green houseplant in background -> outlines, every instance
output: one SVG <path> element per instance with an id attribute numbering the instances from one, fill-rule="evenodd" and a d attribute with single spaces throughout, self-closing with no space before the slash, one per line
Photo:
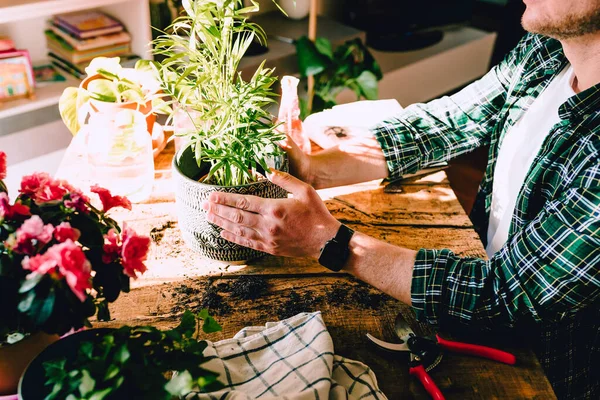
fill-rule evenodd
<path id="1" fill-rule="evenodd" d="M 335 97 L 345 89 L 351 89 L 356 95 L 358 101 L 362 98 L 369 100 L 374 100 L 378 98 L 378 81 L 382 79 L 383 75 L 377 62 L 359 38 L 348 41 L 334 49 L 330 41 L 325 38 L 319 37 L 313 42 L 304 36 L 295 41 L 299 70 L 302 77 L 314 76 L 315 82 L 312 108 L 309 109 L 307 99 L 300 98 L 301 117 L 305 118 L 311 114 L 331 108 L 337 104 Z"/>
<path id="2" fill-rule="evenodd" d="M 59 111 L 64 123 L 74 136 L 78 133 L 88 113 L 100 112 L 107 113 L 115 113 L 123 109 L 131 109 L 140 111 L 146 116 L 148 130 L 151 134 L 156 117 L 154 113 L 169 113 L 170 109 L 163 99 L 164 95 L 160 93 L 160 86 L 154 70 L 147 67 L 147 63 L 139 61 L 134 68 L 122 68 L 118 57 L 112 58 L 96 57 L 86 69 L 87 78 L 83 80 L 79 87 L 70 87 L 65 89 L 59 100 Z"/>
<path id="3" fill-rule="evenodd" d="M 212 191 L 223 191 L 250 194 L 265 197 L 285 197 L 287 193 L 264 178 L 264 173 L 269 170 L 269 164 L 278 168 L 283 167 L 283 153 L 278 144 L 285 136 L 277 131 L 267 107 L 275 102 L 272 87 L 276 80 L 271 69 L 261 64 L 248 81 L 244 80 L 238 68 L 243 55 L 256 37 L 264 44 L 266 35 L 260 27 L 247 19 L 250 14 L 258 11 L 258 5 L 254 0 L 249 7 L 243 7 L 242 0 L 189 0 L 183 2 L 185 13 L 154 41 L 154 53 L 162 58 L 162 62 L 150 64 L 159 74 L 164 92 L 172 97 L 173 109 L 188 119 L 190 129 L 178 133 L 188 143 L 175 155 L 176 197 L 180 226 L 185 242 L 205 257 L 230 262 L 243 262 L 263 254 L 229 242 L 220 237 L 220 230 L 206 220 L 206 213 L 200 206 Z"/>

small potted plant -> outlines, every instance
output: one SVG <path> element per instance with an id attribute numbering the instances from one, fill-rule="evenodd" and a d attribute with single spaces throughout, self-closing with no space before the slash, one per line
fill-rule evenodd
<path id="1" fill-rule="evenodd" d="M 148 132 L 154 135 L 153 148 L 158 148 L 164 143 L 164 134 L 162 138 L 154 129 L 156 118 L 156 113 L 171 113 L 170 107 L 163 99 L 164 94 L 160 93 L 160 85 L 154 73 L 154 69 L 148 67 L 147 61 L 143 60 L 138 61 L 134 68 L 122 68 L 118 57 L 112 58 L 98 57 L 91 61 L 90 65 L 85 69 L 87 76 L 81 83 L 79 87 L 70 87 L 65 89 L 59 101 L 59 110 L 63 121 L 74 136 L 78 133 L 89 113 L 101 113 L 112 115 L 124 109 L 137 110 L 146 116 L 146 120 Z"/>
<path id="2" fill-rule="evenodd" d="M 43 172 L 23 177 L 18 196 L 12 204 L 1 180 L 5 178 L 6 156 L 0 151 L 0 305 L 0 395 L 14 393 L 18 379 L 30 360 L 48 344 L 67 332 L 90 326 L 89 318 L 95 316 L 100 320 L 110 320 L 108 304 L 116 300 L 120 293 L 129 291 L 129 280 L 146 271 L 145 262 L 151 239 L 136 234 L 131 228 L 125 227 L 123 231 L 106 213 L 113 207 L 131 208 L 131 203 L 125 198 L 111 195 L 106 189 L 94 186 L 91 192 L 98 193 L 103 209 L 94 207 L 87 196 L 64 181 L 54 179 Z"/>
<path id="3" fill-rule="evenodd" d="M 183 133 L 188 144 L 175 155 L 174 164 L 179 225 L 186 243 L 205 257 L 231 263 L 239 263 L 258 257 L 263 253 L 228 242 L 220 236 L 220 229 L 208 222 L 201 203 L 214 191 L 232 192 L 274 198 L 286 197 L 287 193 L 263 177 L 269 166 L 282 169 L 283 152 L 277 144 L 285 137 L 277 129 L 266 107 L 275 102 L 272 87 L 276 80 L 272 70 L 261 64 L 250 79 L 245 81 L 238 70 L 242 57 L 255 38 L 265 41 L 265 33 L 260 27 L 248 20 L 248 14 L 259 10 L 256 4 L 243 8 L 241 0 L 222 1 L 192 0 L 183 2 L 186 13 L 177 19 L 167 31 L 172 33 L 162 35 L 154 41 L 154 52 L 164 60 L 154 65 L 161 79 L 163 91 L 172 97 L 177 110 L 188 115 L 193 129 Z"/>
<path id="4" fill-rule="evenodd" d="M 199 338 L 200 332 L 209 333 L 221 331 L 220 325 L 203 309 L 197 315 L 187 310 L 182 316 L 180 324 L 172 329 L 163 331 L 151 326 L 124 326 L 118 329 L 100 328 L 76 333 L 50 346 L 35 359 L 24 374 L 19 390 L 19 395 L 23 400 L 44 399 L 50 400 L 75 399 L 126 399 L 169 400 L 175 398 L 189 398 L 195 393 L 205 393 L 221 389 L 223 385 L 217 380 L 218 374 L 206 369 L 206 365 L 213 357 L 203 354 L 209 344 Z"/>

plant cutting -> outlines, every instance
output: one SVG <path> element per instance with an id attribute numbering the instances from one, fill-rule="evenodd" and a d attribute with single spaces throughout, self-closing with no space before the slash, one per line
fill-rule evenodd
<path id="1" fill-rule="evenodd" d="M 382 79 L 383 75 L 377 62 L 367 48 L 360 39 L 352 39 L 334 49 L 330 41 L 322 37 L 317 38 L 314 42 L 303 36 L 295 41 L 299 70 L 302 77 L 314 76 L 315 81 L 312 108 L 309 109 L 307 99 L 300 98 L 301 118 L 305 118 L 311 114 L 331 108 L 337 104 L 336 96 L 346 89 L 352 90 L 356 95 L 358 101 L 362 98 L 369 100 L 374 100 L 378 98 L 378 81 Z"/>
<path id="2" fill-rule="evenodd" d="M 206 221 L 206 213 L 200 206 L 212 191 L 234 192 L 266 197 L 287 197 L 286 192 L 263 177 L 269 166 L 282 167 L 283 153 L 278 144 L 283 138 L 266 107 L 275 102 L 272 87 L 276 80 L 271 69 L 261 64 L 248 81 L 244 80 L 238 68 L 242 57 L 254 39 L 265 42 L 265 33 L 259 26 L 249 21 L 248 16 L 260 9 L 254 0 L 249 7 L 243 7 L 242 0 L 213 1 L 209 0 L 183 1 L 185 14 L 173 22 L 168 31 L 154 40 L 154 52 L 163 58 L 163 62 L 152 64 L 160 76 L 163 91 L 173 98 L 173 109 L 188 116 L 192 129 L 179 133 L 188 143 L 174 158 L 176 182 L 176 196 L 180 225 L 185 241 L 204 256 L 221 261 L 242 262 L 263 254 L 229 242 L 220 237 L 220 230 Z"/>
<path id="3" fill-rule="evenodd" d="M 28 369 L 24 376 L 20 393 L 24 400 L 37 398 L 56 399 L 121 399 L 130 398 L 154 400 L 182 398 L 192 392 L 207 392 L 220 389 L 222 385 L 217 379 L 217 374 L 202 367 L 210 359 L 203 354 L 208 342 L 199 339 L 200 331 L 211 333 L 221 331 L 220 325 L 204 309 L 197 314 L 187 311 L 183 314 L 180 324 L 172 329 L 163 331 L 151 326 L 130 327 L 126 326 L 116 329 L 95 329 L 73 335 L 47 349 Z"/>
<path id="4" fill-rule="evenodd" d="M 70 87 L 65 89 L 59 100 L 59 110 L 63 121 L 74 136 L 78 133 L 89 113 L 115 113 L 123 109 L 130 109 L 142 112 L 146 117 L 148 132 L 152 135 L 157 113 L 170 113 L 170 108 L 163 99 L 164 94 L 160 93 L 160 86 L 152 68 L 148 68 L 148 63 L 143 60 L 138 61 L 134 68 L 122 68 L 118 57 L 112 58 L 99 57 L 92 60 L 89 66 L 85 69 L 87 76 L 78 87 Z"/>
<path id="5" fill-rule="evenodd" d="M 15 393 L 16 381 L 27 364 L 35 354 L 23 354 L 11 359 L 17 348 L 41 350 L 44 346 L 69 331 L 91 326 L 90 319 L 95 315 L 99 321 L 111 319 L 108 304 L 116 300 L 121 292 L 128 292 L 130 278 L 135 278 L 146 270 L 145 262 L 151 239 L 136 234 L 129 226 L 122 228 L 106 214 L 113 207 L 131 208 L 131 203 L 126 198 L 111 195 L 108 190 L 95 186 L 90 189 L 99 196 L 103 208 L 97 209 L 82 192 L 64 181 L 54 179 L 44 172 L 23 177 L 17 198 L 11 203 L 2 183 L 0 187 L 0 305 L 0 394 Z M 5 154 L 0 151 L 0 182 L 5 176 Z"/>

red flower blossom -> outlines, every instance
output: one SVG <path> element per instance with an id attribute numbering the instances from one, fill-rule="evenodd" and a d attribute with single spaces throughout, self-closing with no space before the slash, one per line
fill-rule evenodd
<path id="1" fill-rule="evenodd" d="M 91 288 L 91 265 L 81 247 L 68 238 L 65 242 L 50 247 L 46 253 L 32 257 L 26 257 L 23 261 L 22 265 L 24 269 L 40 274 L 46 274 L 50 273 L 58 275 L 58 278 L 64 278 L 73 293 L 83 302 L 86 298 L 86 290 Z"/>
<path id="2" fill-rule="evenodd" d="M 55 239 L 59 242 L 65 242 L 66 240 L 70 240 L 76 242 L 79 238 L 81 234 L 78 229 L 74 228 L 68 222 L 64 222 L 55 227 L 54 231 L 54 235 Z"/>
<path id="3" fill-rule="evenodd" d="M 98 194 L 102 203 L 103 207 L 103 211 L 106 212 L 112 208 L 117 207 L 122 207 L 126 209 L 131 210 L 131 203 L 126 197 L 120 196 L 113 196 L 108 189 L 103 188 L 97 185 L 91 186 L 91 192 Z"/>
<path id="4" fill-rule="evenodd" d="M 145 236 L 140 236 L 132 229 L 125 225 L 123 235 L 122 254 L 122 263 L 125 274 L 133 278 L 137 278 L 137 271 L 141 274 L 145 272 L 147 268 L 143 261 L 146 261 L 150 246 L 150 238 Z"/>
<path id="5" fill-rule="evenodd" d="M 50 242 L 54 230 L 53 226 L 49 224 L 45 225 L 40 217 L 36 215 L 34 215 L 23 223 L 17 230 L 15 233 L 16 236 L 14 246 L 12 246 L 13 251 L 23 254 L 32 255 L 43 246 Z"/>
<path id="6" fill-rule="evenodd" d="M 121 251 L 121 246 L 120 239 L 119 235 L 115 229 L 110 229 L 107 235 L 105 235 L 105 243 L 103 247 L 103 251 L 102 260 L 105 264 L 109 264 L 115 260 L 119 258 Z"/>
<path id="7" fill-rule="evenodd" d="M 7 193 L 1 192 L 0 195 L 0 220 L 8 220 L 25 219 L 24 217 L 30 216 L 30 211 L 29 207 L 18 202 L 11 206 L 9 203 L 9 198 Z"/>
<path id="8" fill-rule="evenodd" d="M 64 201 L 65 206 L 87 214 L 89 210 L 86 204 L 89 200 L 81 191 L 75 188 L 65 181 L 53 179 L 46 173 L 36 173 L 22 178 L 20 190 L 21 195 L 31 198 L 35 203 L 39 204 L 62 200 L 68 193 L 70 198 Z"/>
<path id="9" fill-rule="evenodd" d="M 0 151 L 0 180 L 2 180 L 6 178 L 7 163 L 6 159 L 6 155 L 5 153 Z"/>

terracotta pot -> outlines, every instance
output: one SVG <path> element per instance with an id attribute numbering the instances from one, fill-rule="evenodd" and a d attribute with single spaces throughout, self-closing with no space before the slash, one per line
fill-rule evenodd
<path id="1" fill-rule="evenodd" d="M 59 335 L 51 335 L 40 332 L 31 335 L 21 341 L 11 345 L 0 347 L 0 395 L 5 395 L 16 394 L 19 380 L 29 363 L 42 351 L 49 345 L 55 342 L 59 339 Z"/>
<path id="2" fill-rule="evenodd" d="M 134 102 L 118 103 L 100 101 L 94 99 L 90 99 L 89 102 L 92 112 L 102 112 L 108 114 L 112 114 L 124 109 L 138 110 L 146 116 L 147 127 L 150 134 L 152 134 L 154 125 L 156 121 L 156 115 L 150 111 L 152 111 L 152 102 L 150 101 L 141 106 Z M 80 85 L 81 88 L 86 89 L 91 81 L 98 79 L 101 79 L 101 75 L 97 74 L 83 80 Z"/>

